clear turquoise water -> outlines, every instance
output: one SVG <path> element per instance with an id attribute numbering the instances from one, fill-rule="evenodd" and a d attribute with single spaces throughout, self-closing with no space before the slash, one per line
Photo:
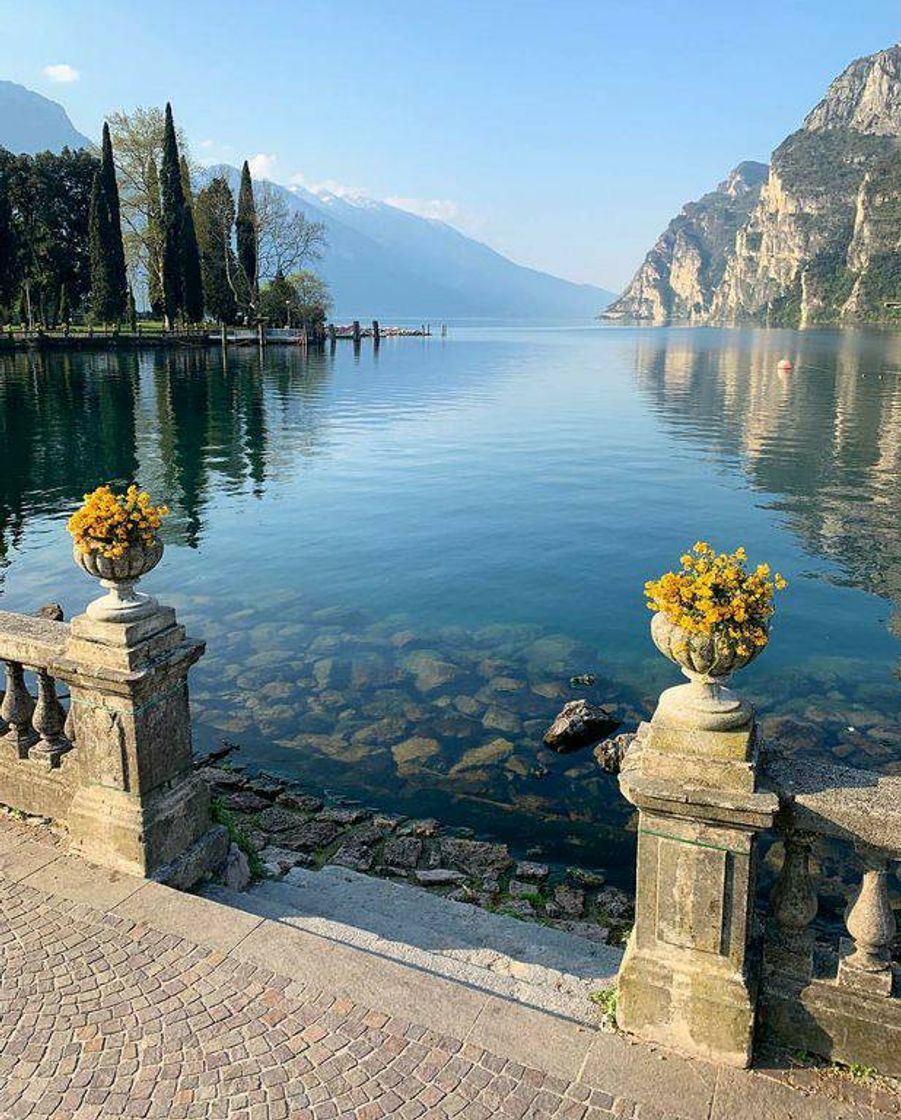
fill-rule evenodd
<path id="1" fill-rule="evenodd" d="M 163 564 L 145 583 L 209 643 L 192 681 L 198 746 L 232 738 L 248 759 L 385 807 L 436 814 L 489 833 L 608 863 L 622 842 L 627 808 L 587 754 L 556 757 L 541 746 L 541 733 L 565 698 L 584 694 L 615 704 L 626 729 L 650 712 L 656 694 L 678 676 L 651 646 L 641 587 L 698 538 L 769 561 L 789 578 L 768 651 L 736 681 L 789 749 L 835 755 L 861 765 L 901 771 L 901 738 L 897 721 L 901 578 L 901 334 L 885 332 L 462 327 L 441 338 L 386 340 L 378 353 L 341 343 L 333 354 L 278 350 L 195 353 L 3 357 L 0 367 L 0 607 L 27 611 L 53 599 L 74 615 L 96 591 L 72 563 L 63 521 L 83 492 L 105 480 L 135 477 L 173 506 Z M 428 690 L 416 679 L 417 652 L 451 665 L 452 679 Z M 572 673 L 597 672 L 598 684 L 586 691 L 568 687 Z M 394 752 L 410 736 L 434 741 Z M 796 366 L 787 376 L 775 368 L 784 355 Z"/>

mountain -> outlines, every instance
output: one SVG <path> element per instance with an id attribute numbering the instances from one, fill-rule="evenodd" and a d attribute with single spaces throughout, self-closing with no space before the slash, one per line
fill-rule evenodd
<path id="1" fill-rule="evenodd" d="M 8 81 L 0 81 L 0 146 L 16 154 L 25 153 L 32 154 L 48 150 L 56 152 L 67 146 L 74 149 L 92 146 L 92 142 L 74 128 L 64 108 L 55 102 L 18 84 Z"/>
<path id="2" fill-rule="evenodd" d="M 695 318 L 709 311 L 713 296 L 722 280 L 737 232 L 756 204 L 768 173 L 767 165 L 750 161 L 739 164 L 717 188 L 696 201 L 687 203 L 650 250 L 635 276 L 619 298 L 607 308 L 603 318 L 663 321 Z"/>
<path id="3" fill-rule="evenodd" d="M 494 250 L 441 221 L 424 218 L 384 202 L 362 197 L 339 196 L 327 192 L 315 193 L 298 188 L 291 193 L 305 210 L 315 210 L 329 231 L 336 222 L 365 239 L 367 247 L 376 246 L 413 284 L 414 301 L 404 298 L 410 314 L 427 314 L 416 308 L 427 287 L 438 281 L 437 300 L 428 314 L 450 316 L 589 317 L 597 312 L 598 301 L 606 305 L 615 295 L 589 284 L 578 284 L 516 264 Z M 378 276 L 356 275 L 354 282 L 357 292 L 353 300 L 340 299 L 349 310 L 385 306 L 383 313 L 405 314 L 392 293 L 381 290 Z M 321 269 L 339 294 L 348 292 L 348 277 L 339 274 L 345 264 L 327 253 Z"/>
<path id="4" fill-rule="evenodd" d="M 733 215 L 738 224 L 731 234 L 724 223 L 691 221 L 690 207 L 705 207 L 712 195 L 686 207 L 655 246 L 622 296 L 606 312 L 618 318 L 644 318 L 657 323 L 679 318 L 697 322 L 756 321 L 790 326 L 820 323 L 901 321 L 901 44 L 850 63 L 803 122 L 773 153 L 766 180 L 744 198 L 746 213 Z M 723 262 L 719 277 L 705 289 L 704 281 L 717 261 Z"/>

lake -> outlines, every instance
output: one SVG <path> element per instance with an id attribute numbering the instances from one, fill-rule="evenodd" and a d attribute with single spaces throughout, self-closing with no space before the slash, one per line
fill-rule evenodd
<path id="1" fill-rule="evenodd" d="M 657 693 L 680 678 L 650 643 L 642 582 L 666 569 L 698 538 L 770 563 L 788 578 L 767 651 L 735 681 L 785 748 L 901 774 L 898 692 L 901 580 L 901 334 L 888 332 L 609 328 L 569 326 L 452 326 L 447 338 L 385 340 L 379 348 L 239 350 L 0 357 L 0 608 L 27 612 L 54 600 L 72 617 L 99 591 L 73 564 L 64 520 L 88 489 L 133 478 L 171 505 L 163 564 L 144 582 L 208 647 L 190 679 L 198 750 L 228 739 L 241 745 L 240 758 L 385 809 L 432 816 L 560 858 L 631 868 L 628 807 L 588 752 L 559 756 L 542 747 L 542 734 L 565 700 L 583 695 L 613 705 L 626 731 L 651 713 Z M 573 674 L 596 674 L 591 687 L 570 687 Z M 795 363 L 788 375 L 776 369 L 783 356 Z"/>

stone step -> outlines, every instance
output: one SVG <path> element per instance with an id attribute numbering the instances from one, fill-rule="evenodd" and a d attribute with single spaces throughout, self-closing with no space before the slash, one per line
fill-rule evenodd
<path id="1" fill-rule="evenodd" d="M 554 929 L 491 912 L 407 885 L 371 877 L 342 867 L 328 866 L 317 872 L 295 867 L 281 880 L 263 881 L 242 894 L 211 886 L 204 892 L 212 898 L 342 944 L 349 945 L 578 1022 L 598 1022 L 598 1008 L 589 1000 L 590 993 L 613 985 L 622 956 L 621 950 Z"/>

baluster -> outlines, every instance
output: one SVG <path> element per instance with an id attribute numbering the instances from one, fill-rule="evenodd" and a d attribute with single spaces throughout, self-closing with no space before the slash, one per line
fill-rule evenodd
<path id="1" fill-rule="evenodd" d="M 851 940 L 842 938 L 838 979 L 840 983 L 876 994 L 891 995 L 893 979 L 891 957 L 891 949 L 896 930 L 896 922 L 889 898 L 887 880 L 889 857 L 883 852 L 860 845 L 857 850 L 865 864 L 860 889 L 845 911 L 845 921 Z"/>
<path id="2" fill-rule="evenodd" d="M 67 712 L 63 729 L 63 734 L 70 744 L 74 747 L 76 738 L 75 715 L 75 707 L 70 696 L 69 701 L 69 707 Z"/>
<path id="3" fill-rule="evenodd" d="M 789 830 L 784 833 L 784 857 L 783 864 L 771 895 L 771 938 L 767 948 L 767 961 L 774 966 L 810 978 L 813 970 L 813 932 L 810 927 L 818 908 L 818 898 L 811 874 L 809 864 L 814 835 L 803 831 Z"/>
<path id="4" fill-rule="evenodd" d="M 39 741 L 31 750 L 31 758 L 40 757 L 49 760 L 51 766 L 58 765 L 59 757 L 72 747 L 62 735 L 65 721 L 65 713 L 57 697 L 55 681 L 46 670 L 37 670 L 38 697 L 31 723 L 39 737 Z"/>
<path id="5" fill-rule="evenodd" d="M 0 711 L 0 716 L 10 726 L 5 739 L 14 745 L 20 758 L 27 758 L 29 749 L 37 740 L 32 728 L 32 716 L 34 709 L 34 701 L 25 685 L 23 667 L 20 663 L 9 661 L 4 662 L 6 674 L 6 689 Z"/>

